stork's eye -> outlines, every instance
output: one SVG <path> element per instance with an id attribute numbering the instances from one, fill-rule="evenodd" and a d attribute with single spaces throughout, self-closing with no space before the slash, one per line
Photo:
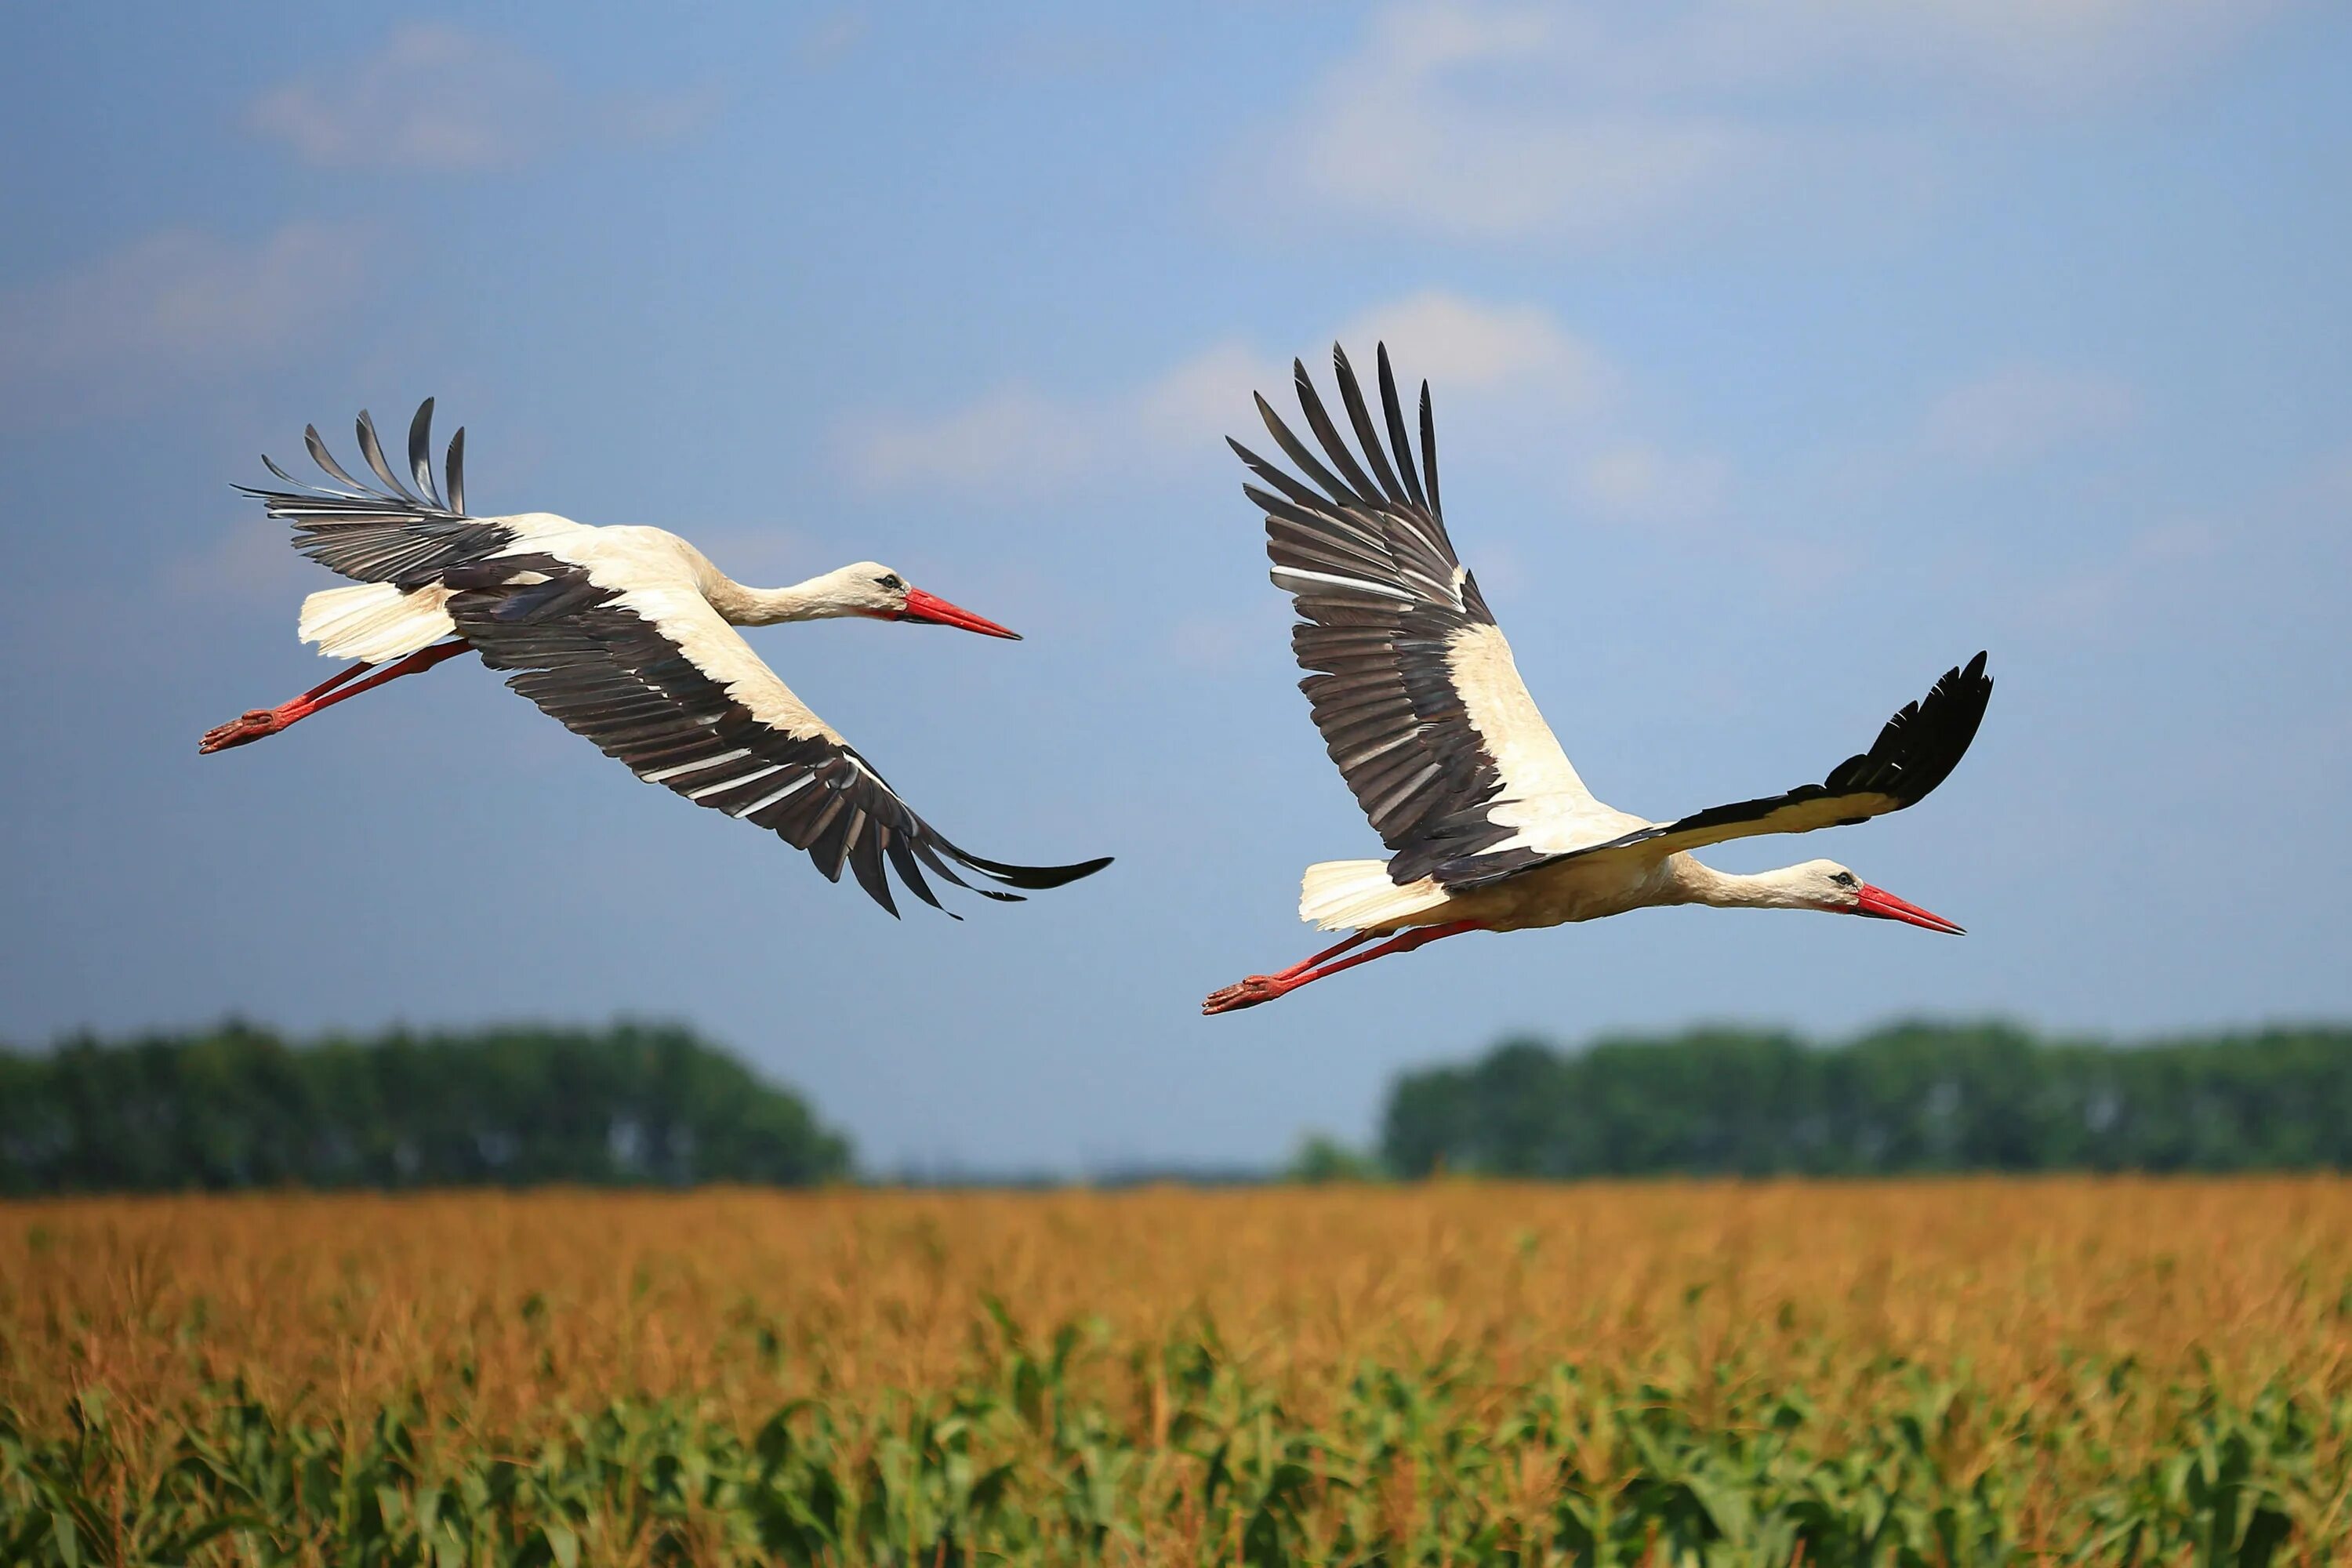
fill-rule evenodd
<path id="1" fill-rule="evenodd" d="M 886 574 L 875 580 L 877 585 L 887 591 L 896 593 L 906 587 L 904 582 L 896 574 Z"/>
<path id="2" fill-rule="evenodd" d="M 1832 880 L 1841 887 L 1851 889 L 1858 887 L 1858 880 L 1854 875 L 1848 871 L 1839 871 L 1832 876 Z"/>

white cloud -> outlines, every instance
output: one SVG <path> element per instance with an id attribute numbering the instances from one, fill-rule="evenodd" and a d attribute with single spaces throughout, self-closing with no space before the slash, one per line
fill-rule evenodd
<path id="1" fill-rule="evenodd" d="M 0 400 L 13 416 L 66 419 L 134 406 L 192 386 L 284 362 L 329 330 L 357 298 L 365 272 L 366 229 L 361 225 L 296 221 L 256 241 L 241 242 L 187 228 L 152 233 L 64 273 L 0 294 Z"/>
<path id="2" fill-rule="evenodd" d="M 566 144 L 594 140 L 662 142 L 688 133 L 708 119 L 715 105 L 707 89 L 661 94 L 592 95 L 571 88 L 549 65 L 500 40 L 447 24 L 406 24 L 394 29 L 378 51 L 324 79 L 289 81 L 260 95 L 246 110 L 247 129 L 283 143 L 306 163 L 323 167 L 475 172 L 520 167 Z"/>
<path id="3" fill-rule="evenodd" d="M 1981 467 L 1997 468 L 2024 463 L 2056 449 L 2118 433 L 2128 426 L 2137 415 L 2137 399 L 2130 386 L 2105 375 L 2026 363 L 2011 366 L 1951 389 L 1933 404 L 1925 421 L 1924 440 L 1930 452 Z"/>
<path id="4" fill-rule="evenodd" d="M 1533 237 L 1586 243 L 1738 206 L 1781 203 L 1811 190 L 1853 185 L 1884 192 L 1912 174 L 1923 111 L 1980 105 L 2061 110 L 2100 100 L 2208 57 L 2282 0 L 1699 0 L 1675 6 L 1403 5 L 1377 14 L 1361 45 L 1326 74 L 1271 143 L 1274 183 L 1311 209 L 1475 241 Z"/>
<path id="5" fill-rule="evenodd" d="M 1727 465 L 1712 456 L 1672 454 L 1648 443 L 1635 441 L 1606 447 L 1581 460 L 1573 475 L 1580 496 L 1600 514 L 1626 521 L 1687 523 L 1703 520 L 1719 510 L 1727 481 Z"/>
<path id="6" fill-rule="evenodd" d="M 1589 413 L 1613 395 L 1616 376 L 1599 353 L 1563 329 L 1550 312 L 1539 306 L 1483 306 L 1446 292 L 1430 290 L 1371 310 L 1339 334 L 1345 342 L 1386 342 L 1395 358 L 1411 358 L 1416 377 L 1470 393 L 1503 388 L 1539 387 L 1562 413 Z"/>
<path id="7" fill-rule="evenodd" d="M 1104 415 L 1076 404 L 1056 400 L 1026 386 L 1010 385 L 992 390 L 967 405 L 933 418 L 878 419 L 853 428 L 845 436 L 849 468 L 856 479 L 872 488 L 980 489 L 1030 493 L 1052 490 L 1085 468 L 1108 458 L 1103 443 L 1119 435 Z M 1137 399 L 1131 396 L 1124 402 L 1131 413 Z"/>
<path id="8" fill-rule="evenodd" d="M 1517 457 L 1548 473 L 1568 495 L 1602 517 L 1628 522 L 1695 522 L 1717 508 L 1727 476 L 1713 458 L 1675 453 L 1627 432 L 1622 374 L 1538 305 L 1487 305 L 1443 291 L 1423 291 L 1365 311 L 1336 332 L 1370 387 L 1372 345 L 1386 342 L 1409 401 L 1415 383 L 1427 379 L 1439 397 L 1447 451 Z M 1219 343 L 1136 385 L 1087 396 L 1050 394 L 1023 384 L 997 387 L 956 408 L 929 416 L 882 416 L 849 423 L 839 435 L 843 461 L 855 480 L 872 489 L 958 490 L 1034 498 L 1141 472 L 1159 473 L 1222 458 L 1226 435 L 1263 447 L 1250 395 L 1258 391 L 1286 412 L 1291 370 L 1277 358 L 1236 341 Z M 1336 406 L 1328 368 L 1318 353 L 1308 365 L 1328 402 Z"/>
<path id="9" fill-rule="evenodd" d="M 1279 360 L 1235 341 L 1214 345 L 1136 386 L 1092 397 L 1053 395 L 1017 383 L 992 390 L 962 406 L 930 417 L 885 417 L 851 425 L 843 434 L 847 466 L 857 479 L 872 488 L 988 488 L 1030 494 L 1056 490 L 1090 477 L 1171 464 L 1223 449 L 1223 437 L 1252 428 L 1251 393 L 1279 398 L 1291 375 Z M 1509 391 L 1562 417 L 1588 412 L 1601 400 L 1612 377 L 1599 357 L 1538 307 L 1488 307 L 1432 290 L 1366 312 L 1336 334 L 1362 358 L 1374 342 L 1385 342 L 1398 363 L 1456 394 Z M 1313 368 L 1328 388 L 1327 369 L 1318 362 Z"/>

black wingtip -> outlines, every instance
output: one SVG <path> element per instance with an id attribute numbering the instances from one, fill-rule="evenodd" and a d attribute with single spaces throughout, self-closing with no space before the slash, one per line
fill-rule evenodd
<path id="1" fill-rule="evenodd" d="M 1113 863 L 1113 857 L 1104 857 L 1069 865 L 1048 867 L 1034 867 L 995 862 L 958 851 L 956 857 L 967 865 L 1009 885 L 1034 891 L 1057 888 L 1096 874 Z"/>
<path id="2" fill-rule="evenodd" d="M 1423 487 L 1429 510 L 1433 515 L 1442 519 L 1443 515 L 1438 476 L 1438 464 L 1432 395 L 1429 383 L 1425 379 L 1420 384 L 1419 414 Z"/>
<path id="3" fill-rule="evenodd" d="M 435 399 L 428 395 L 421 403 L 413 418 L 408 435 L 408 453 L 411 474 L 421 497 L 436 504 L 441 503 L 441 494 L 432 471 L 430 443 L 430 435 Z"/>
<path id="4" fill-rule="evenodd" d="M 446 451 L 445 466 L 448 503 L 452 510 L 463 514 L 466 510 L 466 502 L 463 463 L 465 447 L 466 429 L 461 426 L 453 435 Z"/>

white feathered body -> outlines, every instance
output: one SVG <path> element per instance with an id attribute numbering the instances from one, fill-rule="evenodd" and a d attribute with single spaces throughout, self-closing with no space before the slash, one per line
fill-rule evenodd
<path id="1" fill-rule="evenodd" d="M 405 590 L 390 583 L 364 583 L 312 593 L 302 603 L 298 629 L 301 640 L 318 645 L 321 657 L 374 664 L 396 659 L 457 634 L 446 610 L 450 591 L 436 584 Z M 512 531 L 516 539 L 501 554 L 541 552 L 585 564 L 596 536 L 618 531 L 592 528 L 551 513 L 528 513 L 482 520 Z"/>

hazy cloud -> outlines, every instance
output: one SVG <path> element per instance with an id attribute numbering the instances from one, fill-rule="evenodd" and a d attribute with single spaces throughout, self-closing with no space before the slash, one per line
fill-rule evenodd
<path id="1" fill-rule="evenodd" d="M 257 240 L 242 242 L 189 228 L 153 233 L 63 273 L 0 294 L 0 396 L 13 416 L 68 419 L 140 405 L 167 394 L 286 362 L 354 303 L 364 278 L 366 247 L 362 225 L 296 221 Z"/>
<path id="2" fill-rule="evenodd" d="M 1079 404 L 1056 400 L 1029 386 L 1014 384 L 993 389 L 964 406 L 930 418 L 879 418 L 851 428 L 845 435 L 848 466 L 854 477 L 872 488 L 1008 489 L 1021 494 L 1052 490 L 1083 468 L 1104 460 L 1103 441 L 1116 432 L 1108 417 Z M 1131 413 L 1137 400 L 1131 395 L 1124 403 Z"/>
<path id="3" fill-rule="evenodd" d="M 817 16 L 805 26 L 795 51 L 805 68 L 827 69 L 847 58 L 867 36 L 871 21 L 866 6 L 854 4 L 838 6 Z"/>
<path id="4" fill-rule="evenodd" d="M 1272 142 L 1275 184 L 1316 208 L 1469 240 L 1538 237 L 1579 243 L 1840 184 L 1878 189 L 1915 164 L 1920 95 L 1961 109 L 1991 98 L 2003 105 L 2063 112 L 2200 60 L 2276 7 L 2266 0 L 2228 7 L 2204 0 L 1934 0 L 1895 6 L 1867 0 L 1701 0 L 1676 6 L 1407 5 L 1379 12 L 1360 45 L 1317 84 Z"/>
<path id="5" fill-rule="evenodd" d="M 502 40 L 448 24 L 406 24 L 394 28 L 376 52 L 331 72 L 283 84 L 263 93 L 247 108 L 246 123 L 255 133 L 280 142 L 306 163 L 324 167 L 472 172 L 517 168 L 569 144 L 595 141 L 664 142 L 687 134 L 709 119 L 717 102 L 708 88 L 667 93 L 593 94 L 568 85 L 551 66 Z"/>
<path id="6" fill-rule="evenodd" d="M 1605 447 L 1581 459 L 1572 471 L 1579 495 L 1599 514 L 1628 521 L 1683 523 L 1701 521 L 1720 510 L 1728 479 L 1727 464 L 1711 455 L 1674 454 L 1649 443 L 1636 441 Z"/>
<path id="7" fill-rule="evenodd" d="M 1452 451 L 1513 452 L 1559 479 L 1570 494 L 1603 516 L 1633 521 L 1691 521 L 1713 509 L 1727 478 L 1719 460 L 1672 452 L 1627 432 L 1622 374 L 1539 305 L 1488 305 L 1441 291 L 1424 291 L 1366 311 L 1334 333 L 1368 379 L 1375 343 L 1387 343 L 1409 399 L 1419 380 L 1433 384 Z M 980 489 L 1030 497 L 1058 492 L 1109 477 L 1220 459 L 1226 435 L 1260 446 L 1253 391 L 1288 410 L 1291 368 L 1276 355 L 1232 340 L 1213 346 L 1137 384 L 1091 396 L 1051 393 L 1020 383 L 992 389 L 961 406 L 927 416 L 885 416 L 851 423 L 840 434 L 842 458 L 853 479 L 872 489 Z M 1328 360 L 1317 351 L 1304 356 L 1328 398 L 1332 387 Z"/>
<path id="8" fill-rule="evenodd" d="M 2010 366 L 1950 390 L 1931 405 L 1925 422 L 1925 439 L 1929 451 L 1982 467 L 2004 467 L 2029 461 L 2053 450 L 2118 433 L 2127 427 L 2137 415 L 2137 399 L 2130 386 L 2105 375 L 2031 363 Z"/>
<path id="9" fill-rule="evenodd" d="M 1214 345 L 1139 384 L 1091 398 L 1050 394 L 1017 383 L 991 390 L 961 407 L 929 417 L 886 416 L 851 425 L 842 435 L 847 467 L 859 482 L 877 489 L 927 486 L 1009 488 L 1026 494 L 1053 490 L 1088 477 L 1144 466 L 1158 468 L 1223 450 L 1223 437 L 1254 427 L 1251 394 L 1281 397 L 1291 374 L 1281 359 L 1234 341 Z M 1455 393 L 1511 386 L 1566 411 L 1591 408 L 1609 378 L 1599 359 L 1538 307 L 1484 307 L 1452 295 L 1428 291 L 1370 311 L 1337 334 L 1366 364 L 1374 342 L 1385 341 L 1397 360 Z M 1318 355 L 1314 371 L 1328 375 Z"/>
<path id="10" fill-rule="evenodd" d="M 1537 305 L 1487 306 L 1433 289 L 1371 310 L 1340 332 L 1342 342 L 1386 342 L 1394 356 L 1410 359 L 1414 377 L 1468 392 L 1504 388 L 1536 389 L 1560 413 L 1590 413 L 1613 395 L 1617 377 L 1600 354 L 1563 328 L 1550 311 Z"/>

